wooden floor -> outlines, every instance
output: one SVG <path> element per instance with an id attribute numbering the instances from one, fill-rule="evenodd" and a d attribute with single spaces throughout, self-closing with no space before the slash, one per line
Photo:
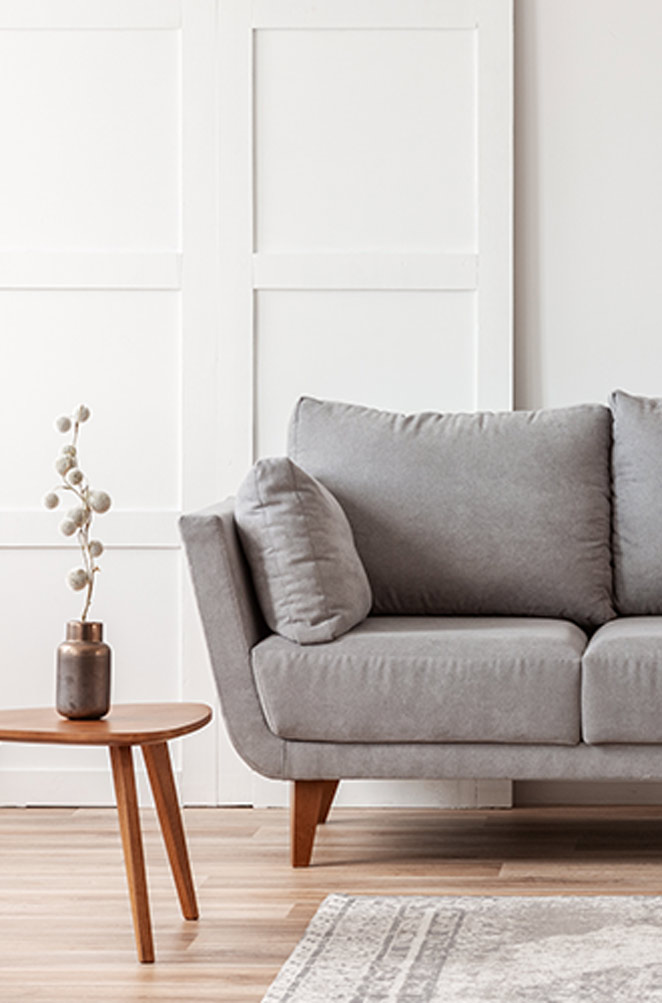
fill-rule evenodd
<path id="1" fill-rule="evenodd" d="M 662 808 L 597 808 L 460 811 L 336 809 L 319 832 L 310 869 L 290 869 L 286 812 L 279 809 L 191 809 L 185 815 L 201 910 L 199 922 L 182 921 L 153 812 L 145 810 L 143 819 L 157 958 L 156 965 L 140 966 L 136 961 L 116 816 L 112 809 L 0 809 L 0 1000 L 13 1002 L 38 1000 L 53 1003 L 129 1003 L 187 1001 L 258 1002 L 324 896 L 331 891 L 373 894 L 629 894 L 662 895 Z"/>

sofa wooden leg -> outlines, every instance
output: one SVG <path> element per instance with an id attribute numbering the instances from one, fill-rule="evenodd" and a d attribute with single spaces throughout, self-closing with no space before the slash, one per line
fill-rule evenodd
<path id="1" fill-rule="evenodd" d="M 320 824 L 326 823 L 327 818 L 339 785 L 339 780 L 323 781 L 324 786 L 322 792 L 318 822 Z"/>
<path id="2" fill-rule="evenodd" d="M 298 780 L 293 783 L 291 802 L 291 863 L 293 867 L 306 867 L 310 863 L 317 824 L 325 819 L 332 802 L 338 781 Z"/>

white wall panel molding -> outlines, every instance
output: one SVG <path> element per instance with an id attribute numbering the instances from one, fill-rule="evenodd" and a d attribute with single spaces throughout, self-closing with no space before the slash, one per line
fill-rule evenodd
<path id="1" fill-rule="evenodd" d="M 218 70 L 220 50 L 217 0 L 186 0 L 183 9 L 182 53 L 182 183 L 181 196 L 183 257 L 181 307 L 180 439 L 177 445 L 180 459 L 181 507 L 188 512 L 219 500 L 224 494 L 224 477 L 227 461 L 222 427 L 223 367 L 227 365 L 221 349 L 219 257 L 218 172 L 219 123 L 218 118 Z M 229 779 L 237 756 L 219 764 L 219 748 L 227 741 L 197 609 L 182 554 L 179 654 L 181 698 L 205 701 L 215 709 L 214 723 L 182 744 L 182 792 L 185 802 L 213 804 L 220 800 L 219 779 L 221 766 Z M 228 799 L 241 800 L 234 790 Z"/>
<path id="2" fill-rule="evenodd" d="M 0 0 L 0 73 L 6 153 L 1 168 L 4 247 L 0 247 L 0 324 L 11 333 L 0 369 L 0 416 L 6 429 L 21 418 L 21 436 L 7 441 L 7 465 L 24 473 L 6 485 L 0 503 L 0 600 L 22 670 L 2 675 L 0 699 L 5 706 L 52 701 L 54 648 L 77 604 L 62 584 L 73 555 L 57 533 L 57 514 L 30 509 L 49 486 L 53 446 L 47 434 L 56 411 L 86 398 L 95 413 L 83 443 L 93 482 L 111 491 L 117 507 L 97 527 L 108 551 L 96 606 L 116 655 L 114 700 L 203 699 L 218 707 L 200 624 L 179 547 L 176 516 L 233 492 L 256 454 L 283 446 L 287 413 L 298 393 L 310 392 L 399 408 L 510 406 L 509 228 L 510 0 L 139 0 Z M 0 749 L 0 802 L 103 803 L 111 797 L 104 765 L 80 749 L 55 760 L 51 750 Z M 217 724 L 184 741 L 178 751 L 184 800 L 199 803 L 260 801 L 265 790 L 233 751 L 217 714 Z"/>
<path id="3" fill-rule="evenodd" d="M 174 251 L 166 252 L 51 251 L 22 251 L 0 250 L 0 289 L 108 289 L 177 290 L 181 288 L 182 255 Z"/>
<path id="4" fill-rule="evenodd" d="M 253 285 L 256 290 L 296 289 L 341 290 L 456 290 L 465 291 L 477 289 L 477 255 L 459 254 L 371 254 L 367 253 L 335 254 L 277 254 L 253 254 Z"/>
<path id="5" fill-rule="evenodd" d="M 208 503 L 217 498 L 222 455 L 218 438 L 217 76 L 217 0 L 0 0 L 0 87 L 5 145 L 0 172 L 3 228 L 0 237 L 0 325 L 5 332 L 0 369 L 0 423 L 5 430 L 5 467 L 18 473 L 5 479 L 0 501 L 0 601 L 5 617 L 4 651 L 13 669 L 0 677 L 0 706 L 53 704 L 56 650 L 67 620 L 80 614 L 79 598 L 65 586 L 66 573 L 79 562 L 79 550 L 58 533 L 59 514 L 35 507 L 57 478 L 51 465 L 62 441 L 51 425 L 55 416 L 85 400 L 94 414 L 79 440 L 81 464 L 94 486 L 108 490 L 115 501 L 109 514 L 95 520 L 95 532 L 106 546 L 91 614 L 102 620 L 113 655 L 112 699 L 116 702 L 186 700 L 217 701 L 176 526 L 180 510 Z M 8 745 L 0 747 L 0 804 L 107 804 L 113 801 L 109 769 L 94 750 Z M 214 724 L 175 749 L 184 800 L 212 804 L 217 802 L 218 715 Z"/>
<path id="6" fill-rule="evenodd" d="M 220 7 L 220 223 L 223 446 L 229 491 L 233 491 L 256 456 L 283 453 L 288 417 L 299 394 L 330 397 L 396 410 L 509 409 L 512 397 L 511 358 L 512 0 L 224 0 Z M 468 804 L 466 784 L 408 793 L 432 804 L 446 798 Z M 256 804 L 283 801 L 279 786 L 256 779 L 252 792 Z M 510 797 L 505 788 L 471 787 L 471 798 L 501 803 Z M 389 793 L 366 785 L 359 796 L 382 803 Z"/>
<path id="7" fill-rule="evenodd" d="M 96 530 L 102 537 L 105 549 L 179 549 L 180 541 L 177 528 L 178 512 L 159 511 L 131 511 L 111 510 L 113 515 L 105 520 L 97 519 Z M 0 510 L 0 550 L 10 548 L 63 549 L 78 553 L 78 546 L 58 533 L 58 524 L 61 518 L 57 512 L 21 510 Z"/>
<path id="8" fill-rule="evenodd" d="M 228 182 L 234 173 L 233 192 L 246 192 L 229 210 L 227 233 L 235 252 L 234 313 L 239 310 L 239 291 L 249 280 L 253 290 L 476 290 L 473 331 L 474 370 L 466 407 L 507 410 L 512 404 L 512 3 L 508 0 L 460 0 L 456 2 L 320 3 L 313 7 L 299 0 L 258 0 L 252 6 L 228 3 L 223 32 L 234 46 L 225 77 L 228 94 L 245 88 L 234 111 L 222 106 L 236 155 L 221 163 Z M 246 298 L 240 323 L 255 326 L 253 302 Z M 341 62 L 348 81 L 346 99 L 334 68 Z M 435 145 L 435 135 L 444 136 L 443 155 Z M 409 122 L 421 120 L 421 131 L 409 131 Z M 392 95 L 388 88 L 392 79 L 402 84 Z M 332 201 L 338 212 L 324 216 Z M 253 255 L 250 274 L 244 253 Z M 418 75 L 424 83 L 419 91 L 413 81 Z M 457 159 L 449 168 L 449 149 Z M 242 364 L 254 367 L 252 355 Z"/>
<path id="9" fill-rule="evenodd" d="M 341 0 L 313 5 L 307 0 L 253 0 L 252 25 L 257 28 L 270 29 L 295 29 L 299 28 L 326 29 L 409 29 L 432 30 L 436 29 L 453 30 L 475 28 L 478 23 L 481 0 L 380 0 L 379 5 L 373 0 Z"/>
<path id="10" fill-rule="evenodd" d="M 182 26 L 182 0 L 90 0 L 0 0 L 0 30 L 176 30 Z"/>
<path id="11" fill-rule="evenodd" d="M 481 208 L 478 219 L 478 245 L 480 249 L 480 295 L 478 300 L 475 397 L 477 406 L 486 409 L 507 409 L 513 406 L 513 175 L 513 5 L 495 3 L 491 0 L 480 0 L 480 24 L 478 88 L 478 203 Z"/>

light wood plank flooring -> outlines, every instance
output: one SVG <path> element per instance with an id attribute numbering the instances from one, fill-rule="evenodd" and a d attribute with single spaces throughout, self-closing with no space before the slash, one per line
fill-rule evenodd
<path id="1" fill-rule="evenodd" d="M 662 894 L 662 808 L 546 808 L 458 812 L 418 810 L 333 809 L 328 823 L 318 833 L 311 868 L 293 871 L 289 865 L 287 812 L 279 809 L 189 809 L 184 813 L 202 915 L 198 922 L 182 921 L 153 810 L 142 813 L 157 960 L 151 967 L 137 964 L 116 817 L 113 809 L 0 809 L 0 1000 L 57 1003 L 116 1003 L 224 1001 L 230 1003 L 257 1003 L 325 895 L 332 891 L 373 894 Z"/>

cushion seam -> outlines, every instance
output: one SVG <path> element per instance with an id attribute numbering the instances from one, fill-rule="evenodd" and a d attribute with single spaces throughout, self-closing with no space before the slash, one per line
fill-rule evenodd
<path id="1" fill-rule="evenodd" d="M 333 664 L 340 659 L 352 663 L 364 663 L 367 659 L 382 658 L 382 655 L 373 655 L 369 653 L 362 655 L 329 654 L 320 656 L 319 648 L 315 648 L 314 656 L 316 663 Z M 409 666 L 421 663 L 436 664 L 438 660 L 435 656 L 387 656 L 390 661 L 395 661 Z M 579 657 L 575 660 L 568 660 L 564 659 L 556 661 L 550 669 L 554 671 L 560 667 L 565 667 L 581 669 L 583 660 Z M 254 648 L 252 654 L 255 666 L 259 668 L 259 662 L 262 654 Z M 484 665 L 493 668 L 493 660 L 486 655 Z M 296 653 L 298 660 L 308 657 L 308 652 Z M 290 658 L 292 653 L 285 654 L 277 653 L 278 657 Z M 527 665 L 531 663 L 531 658 L 525 659 Z M 472 665 L 476 663 L 477 659 L 471 658 Z"/>

